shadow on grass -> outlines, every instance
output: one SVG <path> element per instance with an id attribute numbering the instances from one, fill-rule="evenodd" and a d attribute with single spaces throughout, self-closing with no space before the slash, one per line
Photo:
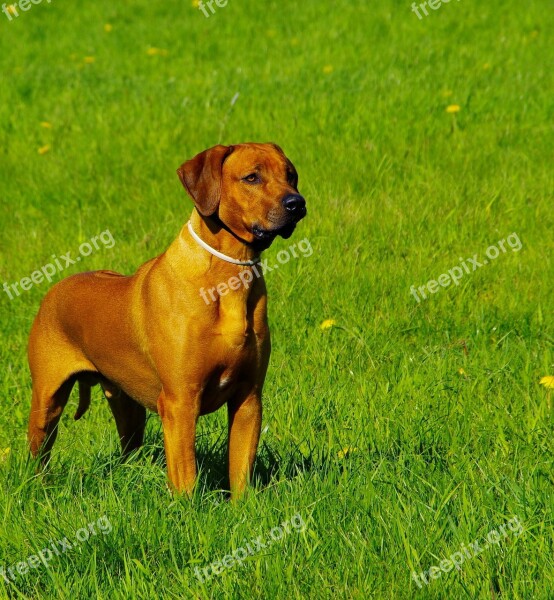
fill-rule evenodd
<path id="1" fill-rule="evenodd" d="M 166 487 L 167 468 L 161 424 L 151 423 L 146 430 L 144 446 L 126 456 L 121 453 L 115 431 L 107 431 L 104 438 L 91 443 L 90 453 L 84 454 L 81 447 L 75 455 L 70 445 L 63 450 L 57 446 L 63 457 L 54 449 L 52 461 L 44 472 L 36 473 L 38 461 L 28 456 L 24 464 L 19 464 L 18 479 L 37 479 L 45 490 L 74 489 L 76 494 L 86 488 L 91 493 L 109 479 L 114 487 L 122 490 L 135 485 L 141 488 L 145 486 Z M 315 471 L 326 473 L 336 468 L 336 459 L 326 450 L 319 448 L 301 450 L 297 445 L 291 445 L 284 454 L 270 442 L 263 440 L 258 448 L 252 485 L 260 492 L 280 482 L 288 481 Z M 213 431 L 199 435 L 196 442 L 197 452 L 196 456 L 199 475 L 199 490 L 201 494 L 220 492 L 223 497 L 228 497 L 229 483 L 227 469 L 227 427 L 220 429 L 215 442 Z"/>

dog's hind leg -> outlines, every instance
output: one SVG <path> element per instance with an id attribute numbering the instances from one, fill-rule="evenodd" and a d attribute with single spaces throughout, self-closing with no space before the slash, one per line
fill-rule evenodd
<path id="1" fill-rule="evenodd" d="M 67 402 L 75 381 L 75 377 L 69 377 L 54 391 L 43 388 L 33 384 L 32 402 L 28 430 L 28 440 L 31 452 L 34 457 L 40 456 L 41 462 L 43 466 L 47 464 L 50 458 L 51 450 L 57 436 L 59 421 Z"/>
<path id="2" fill-rule="evenodd" d="M 124 456 L 141 446 L 143 442 L 146 419 L 146 409 L 121 390 L 116 393 L 109 393 L 105 390 L 106 397 L 115 420 Z"/>
<path id="3" fill-rule="evenodd" d="M 37 316 L 31 332 L 28 354 L 32 380 L 32 399 L 28 430 L 28 440 L 31 452 L 35 457 L 40 456 L 43 467 L 48 462 L 51 450 L 57 436 L 58 424 L 76 380 L 81 378 L 82 371 L 95 371 L 94 367 L 81 353 L 52 333 L 48 334 L 47 328 L 41 326 Z"/>

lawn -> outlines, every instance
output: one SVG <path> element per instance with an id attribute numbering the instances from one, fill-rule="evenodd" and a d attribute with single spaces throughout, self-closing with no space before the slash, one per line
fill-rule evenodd
<path id="1" fill-rule="evenodd" d="M 0 598 L 65 599 L 233 598 L 548 599 L 554 598 L 554 390 L 547 387 L 554 375 L 554 169 L 554 83 L 553 10 L 548 1 L 453 1 L 413 11 L 409 0 L 229 1 L 206 15 L 189 0 L 52 1 L 25 5 L 27 10 L 0 12 L 0 287 L 0 321 Z M 193 209 L 174 171 L 185 160 L 211 145 L 268 140 L 280 144 L 297 168 L 309 213 L 290 240 L 278 239 L 265 255 L 271 265 L 294 242 L 306 241 L 313 250 L 266 274 L 273 350 L 265 386 L 263 428 L 253 485 L 242 503 L 229 503 L 226 494 L 226 410 L 201 418 L 197 441 L 200 478 L 193 500 L 171 495 L 167 487 L 161 423 L 156 414 L 148 417 L 146 446 L 126 462 L 121 461 L 115 424 L 99 389 L 94 390 L 91 410 L 75 424 L 76 392 L 65 412 L 48 474 L 37 476 L 28 457 L 25 435 L 32 390 L 25 351 L 31 322 L 48 287 L 68 274 L 103 268 L 129 273 L 170 244 Z M 105 241 L 74 265 L 61 258 L 103 232 Z M 49 263 L 57 266 L 50 281 L 12 286 Z"/>

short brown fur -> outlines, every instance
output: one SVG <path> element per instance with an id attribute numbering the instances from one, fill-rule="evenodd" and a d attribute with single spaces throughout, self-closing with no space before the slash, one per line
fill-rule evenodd
<path id="1" fill-rule="evenodd" d="M 206 304 L 199 292 L 225 282 L 245 268 L 220 260 L 198 245 L 184 226 L 178 237 L 163 254 L 144 263 L 132 277 L 108 271 L 77 274 L 59 282 L 46 294 L 31 330 L 28 353 L 33 385 L 28 437 L 32 453 L 47 462 L 57 433 L 58 423 L 75 381 L 80 383 L 80 402 L 75 418 L 83 415 L 90 402 L 90 386 L 100 383 L 109 402 L 125 453 L 142 445 L 147 409 L 158 413 L 162 420 L 169 481 L 176 490 L 192 494 L 196 476 L 195 433 L 198 417 L 212 412 L 227 403 L 229 422 L 228 462 L 231 493 L 235 498 L 241 495 L 250 477 L 259 439 L 262 414 L 261 395 L 271 350 L 266 309 L 266 289 L 263 277 L 254 277 L 252 283 Z M 283 205 L 283 197 L 298 193 L 296 171 L 279 147 L 272 144 L 242 144 L 234 146 L 215 146 L 181 165 L 177 173 L 196 205 L 190 220 L 194 231 L 213 248 L 240 261 L 254 260 L 278 233 L 287 238 L 305 212 L 292 217 Z M 244 179 L 251 173 L 258 173 L 260 181 L 251 182 Z"/>

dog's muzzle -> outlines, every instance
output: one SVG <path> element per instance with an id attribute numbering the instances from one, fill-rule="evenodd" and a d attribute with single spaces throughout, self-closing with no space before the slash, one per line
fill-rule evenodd
<path id="1" fill-rule="evenodd" d="M 271 244 L 275 237 L 279 235 L 284 239 L 288 239 L 293 233 L 297 223 L 306 216 L 307 212 L 305 199 L 299 194 L 287 194 L 282 200 L 282 204 L 286 211 L 285 218 L 286 220 L 284 224 L 278 227 L 270 229 L 265 229 L 257 225 L 252 228 L 255 239 L 252 245 L 259 250 L 266 249 Z"/>

